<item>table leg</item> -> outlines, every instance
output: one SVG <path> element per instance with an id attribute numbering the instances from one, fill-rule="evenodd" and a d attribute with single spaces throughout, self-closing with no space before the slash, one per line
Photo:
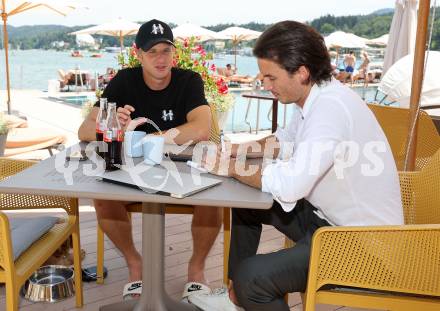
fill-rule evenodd
<path id="1" fill-rule="evenodd" d="M 272 105 L 272 132 L 274 132 L 277 130 L 277 126 L 278 108 L 278 100 L 276 99 L 274 99 Z"/>
<path id="2" fill-rule="evenodd" d="M 257 99 L 257 109 L 256 124 L 255 134 L 258 134 L 259 124 L 260 107 L 260 99 Z"/>
<path id="3" fill-rule="evenodd" d="M 251 101 L 253 99 L 249 98 L 248 101 L 248 103 L 245 116 L 245 122 L 249 127 L 249 132 L 251 135 L 252 130 L 250 122 L 248 120 L 247 121 L 249 112 Z"/>
<path id="4" fill-rule="evenodd" d="M 197 311 L 196 307 L 192 305 L 175 301 L 170 298 L 165 291 L 164 282 L 164 237 L 165 217 L 164 213 L 165 209 L 164 204 L 156 203 L 143 203 L 142 240 L 143 272 L 143 282 L 142 295 L 138 301 L 134 300 L 115 304 L 100 308 L 100 310 L 109 311 L 117 310 L 152 311 Z"/>

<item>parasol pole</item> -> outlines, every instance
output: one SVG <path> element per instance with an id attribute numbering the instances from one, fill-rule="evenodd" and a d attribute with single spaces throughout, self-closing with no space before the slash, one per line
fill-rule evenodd
<path id="1" fill-rule="evenodd" d="M 8 42 L 7 23 L 7 19 L 8 15 L 4 10 L 1 15 L 3 22 L 3 30 L 4 40 L 3 45 L 4 43 L 5 59 L 6 83 L 7 95 L 7 108 L 8 114 L 11 114 L 10 93 L 10 75 L 9 70 L 8 49 Z M 2 0 L 2 5 L 3 9 L 5 9 L 5 0 Z"/>
<path id="2" fill-rule="evenodd" d="M 234 69 L 232 69 L 236 72 L 234 73 L 237 73 L 237 65 L 236 67 L 237 61 L 237 50 L 238 40 L 236 41 L 237 40 L 233 40 L 234 50 Z"/>
<path id="3" fill-rule="evenodd" d="M 123 30 L 119 31 L 119 37 L 120 43 L 121 55 L 123 52 L 123 40 L 122 31 Z"/>
<path id="4" fill-rule="evenodd" d="M 419 0 L 418 18 L 415 48 L 411 92 L 410 101 L 409 122 L 407 142 L 408 152 L 406 159 L 405 166 L 405 171 L 414 171 L 415 167 L 417 137 L 418 119 L 419 105 L 421 94 L 423 78 L 425 58 L 426 42 L 428 30 L 428 22 L 430 11 L 430 0 Z"/>

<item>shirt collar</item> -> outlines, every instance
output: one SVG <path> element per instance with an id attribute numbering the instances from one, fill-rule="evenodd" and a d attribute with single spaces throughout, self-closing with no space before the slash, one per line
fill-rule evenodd
<path id="1" fill-rule="evenodd" d="M 302 108 L 298 106 L 304 118 L 307 115 L 311 108 L 314 102 L 321 92 L 323 88 L 324 88 L 330 84 L 331 82 L 324 81 L 319 85 L 315 83 L 312 87 L 306 100 Z"/>

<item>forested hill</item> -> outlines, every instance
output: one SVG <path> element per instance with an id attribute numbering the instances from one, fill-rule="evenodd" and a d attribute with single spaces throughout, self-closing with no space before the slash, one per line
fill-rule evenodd
<path id="1" fill-rule="evenodd" d="M 325 35 L 337 30 L 355 33 L 357 35 L 368 38 L 375 38 L 389 32 L 393 13 L 393 9 L 382 9 L 367 15 L 362 15 L 340 16 L 326 15 L 308 22 L 321 33 Z M 55 41 L 63 41 L 68 43 L 71 49 L 75 43 L 75 36 L 69 35 L 69 33 L 89 26 L 79 26 L 71 27 L 56 25 L 44 25 L 15 27 L 8 25 L 9 41 L 13 48 L 30 49 L 46 49 L 51 48 L 51 43 Z M 440 50 L 440 11 L 437 7 L 437 16 L 435 21 L 432 39 L 431 49 Z M 97 38 L 102 38 L 102 46 L 119 46 L 118 39 L 110 36 L 93 36 Z M 252 29 L 262 31 L 271 25 L 252 22 L 247 24 L 237 25 L 239 26 Z M 228 27 L 233 26 L 232 24 L 220 24 L 205 27 L 214 31 L 220 31 Z M 133 42 L 134 36 L 125 38 L 125 45 L 128 46 Z M 175 27 L 175 24 L 170 23 L 170 26 Z M 137 21 L 141 23 L 144 21 Z"/>

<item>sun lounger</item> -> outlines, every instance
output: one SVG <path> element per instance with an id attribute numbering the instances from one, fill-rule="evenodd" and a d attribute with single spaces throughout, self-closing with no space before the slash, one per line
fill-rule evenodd
<path id="1" fill-rule="evenodd" d="M 252 83 L 255 79 L 256 78 L 248 75 L 242 75 L 232 74 L 225 68 L 221 67 L 217 67 L 217 72 L 218 76 L 222 77 L 228 84 L 228 86 L 237 87 L 241 86 L 242 84 L 246 84 L 248 85 Z"/>
<path id="2" fill-rule="evenodd" d="M 26 119 L 18 117 L 13 115 L 8 115 L 6 114 L 3 116 L 7 123 L 9 129 L 16 128 L 24 128 L 28 126 L 27 121 Z"/>
<path id="3" fill-rule="evenodd" d="M 52 149 L 57 147 L 61 144 L 65 143 L 67 139 L 64 135 L 60 133 L 50 129 L 44 128 L 12 128 L 8 133 L 6 144 L 6 147 L 4 155 L 7 157 L 12 156 L 19 154 L 42 149 L 47 149 L 52 156 Z"/>
<path id="4" fill-rule="evenodd" d="M 87 71 L 83 71 L 78 69 L 70 70 L 66 73 L 64 70 L 60 69 L 56 72 L 58 72 L 59 77 L 58 81 L 60 82 L 60 89 L 63 90 L 67 85 L 67 91 L 70 91 L 70 86 L 74 86 L 75 88 L 80 87 L 88 86 L 90 79 L 90 75 Z"/>

